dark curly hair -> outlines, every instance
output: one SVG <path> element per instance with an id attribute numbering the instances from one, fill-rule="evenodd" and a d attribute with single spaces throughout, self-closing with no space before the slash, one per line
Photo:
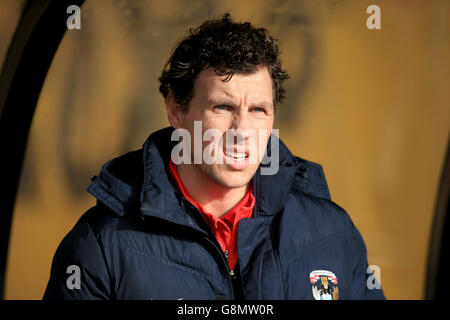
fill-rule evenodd
<path id="1" fill-rule="evenodd" d="M 189 29 L 189 35 L 183 39 L 176 47 L 172 55 L 167 62 L 159 79 L 160 83 L 159 89 L 166 100 L 169 92 L 173 94 L 175 102 L 182 106 L 183 111 L 187 112 L 187 106 L 193 95 L 194 80 L 201 71 L 209 67 L 213 68 L 218 75 L 227 75 L 225 81 L 229 81 L 234 73 L 251 73 L 257 71 L 260 66 L 267 66 L 272 79 L 274 103 L 275 109 L 285 97 L 285 90 L 282 82 L 290 77 L 282 70 L 279 58 L 279 50 L 275 39 L 270 36 L 265 28 L 254 28 L 249 22 L 237 23 L 232 21 L 230 14 L 226 13 L 221 19 L 204 21 L 198 28 Z"/>

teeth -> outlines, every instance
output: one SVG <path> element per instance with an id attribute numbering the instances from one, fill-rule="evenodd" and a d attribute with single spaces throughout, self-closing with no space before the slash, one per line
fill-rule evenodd
<path id="1" fill-rule="evenodd" d="M 237 159 L 241 159 L 246 158 L 246 154 L 244 153 L 237 153 L 230 151 L 229 150 L 226 154 L 226 155 Z"/>

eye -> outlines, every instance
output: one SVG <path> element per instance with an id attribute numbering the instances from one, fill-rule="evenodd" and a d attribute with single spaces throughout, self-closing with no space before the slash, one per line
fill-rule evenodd
<path id="1" fill-rule="evenodd" d="M 261 107 L 253 107 L 252 110 L 258 112 L 265 112 L 266 111 L 265 108 Z"/>
<path id="2" fill-rule="evenodd" d="M 213 107 L 215 108 L 213 109 L 220 110 L 225 110 L 223 111 L 231 110 L 231 107 L 227 105 L 217 105 Z"/>

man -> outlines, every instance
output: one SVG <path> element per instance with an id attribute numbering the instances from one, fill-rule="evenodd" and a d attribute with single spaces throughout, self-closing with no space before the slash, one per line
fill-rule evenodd
<path id="1" fill-rule="evenodd" d="M 254 27 L 249 23 L 235 23 L 227 13 L 221 19 L 206 21 L 179 43 L 166 65 L 160 78 L 160 90 L 165 99 L 170 127 L 153 133 L 140 150 L 128 153 L 107 163 L 87 190 L 98 199 L 97 205 L 84 214 L 57 249 L 44 299 L 383 299 L 384 295 L 377 285 L 368 287 L 366 251 L 362 238 L 345 211 L 331 201 L 321 166 L 292 155 L 284 144 L 272 134 L 275 112 L 284 97 L 283 81 L 289 78 L 279 62 L 277 45 L 266 30 Z"/>

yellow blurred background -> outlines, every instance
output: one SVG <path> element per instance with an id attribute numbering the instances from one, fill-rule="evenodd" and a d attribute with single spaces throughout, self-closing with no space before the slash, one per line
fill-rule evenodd
<path id="1" fill-rule="evenodd" d="M 32 125 L 13 218 L 7 266 L 5 299 L 41 299 L 49 276 L 52 257 L 59 243 L 79 218 L 95 201 L 85 190 L 105 162 L 125 152 L 139 148 L 151 132 L 168 125 L 162 98 L 158 91 L 158 77 L 167 58 L 177 41 L 186 34 L 189 27 L 194 27 L 206 19 L 230 12 L 235 20 L 248 21 L 266 28 L 279 40 L 284 67 L 292 77 L 287 83 L 287 99 L 277 116 L 276 126 L 282 139 L 296 155 L 323 165 L 333 200 L 347 210 L 366 241 L 369 263 L 380 266 L 382 286 L 388 299 L 423 299 L 429 242 L 436 196 L 450 131 L 450 18 L 450 1 L 315 0 L 193 1 L 87 0 L 81 8 L 81 30 L 67 30 L 52 63 L 41 93 Z M 0 0 L 0 61 L 2 65 L 10 41 L 19 20 L 24 1 Z M 366 8 L 373 3 L 381 8 L 381 30 L 368 30 Z"/>

